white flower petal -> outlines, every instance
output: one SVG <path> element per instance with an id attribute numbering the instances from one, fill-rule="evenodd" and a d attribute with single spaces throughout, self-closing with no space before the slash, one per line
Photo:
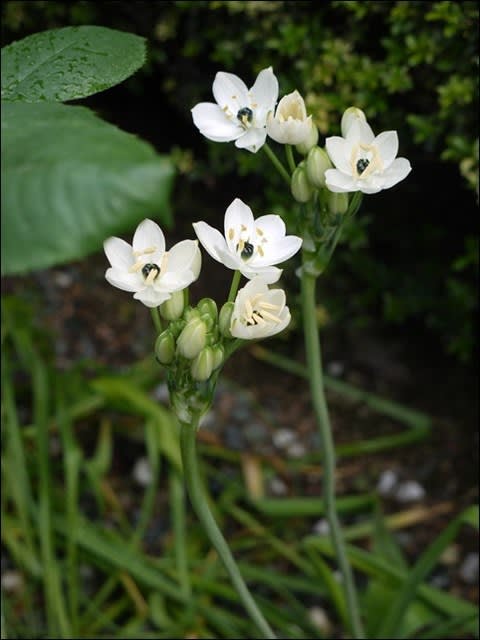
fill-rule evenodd
<path id="1" fill-rule="evenodd" d="M 227 248 L 219 250 L 220 262 L 228 268 L 236 270 L 240 270 L 244 263 L 240 256 L 236 252 L 234 253 Z"/>
<path id="2" fill-rule="evenodd" d="M 258 253 L 250 263 L 253 266 L 257 267 L 277 264 L 285 261 L 289 259 L 298 252 L 302 244 L 302 238 L 295 236 L 287 236 L 272 242 L 269 241 L 261 245 L 264 255 L 260 256 Z"/>
<path id="3" fill-rule="evenodd" d="M 253 153 L 255 153 L 262 147 L 265 142 L 267 133 L 265 128 L 258 128 L 252 127 L 246 131 L 243 135 L 236 140 L 235 145 L 238 148 L 244 148 L 248 150 Z"/>
<path id="4" fill-rule="evenodd" d="M 129 273 L 128 270 L 113 268 L 108 268 L 105 274 L 106 280 L 112 285 L 122 290 L 130 292 L 138 291 L 143 285 L 143 277 L 137 273 Z"/>
<path id="5" fill-rule="evenodd" d="M 259 73 L 255 82 L 250 91 L 252 105 L 255 106 L 255 115 L 257 127 L 265 125 L 268 113 L 274 109 L 278 98 L 278 81 L 271 67 L 263 70 Z"/>
<path id="6" fill-rule="evenodd" d="M 372 144 L 375 137 L 373 132 L 368 122 L 361 119 L 356 119 L 349 124 L 348 130 L 345 139 L 353 143 L 360 143 L 368 145 Z"/>
<path id="7" fill-rule="evenodd" d="M 170 293 L 160 292 L 156 291 L 154 288 L 147 286 L 136 293 L 133 297 L 138 300 L 142 302 L 146 306 L 152 308 L 159 306 L 163 302 L 167 300 L 171 297 Z"/>
<path id="8" fill-rule="evenodd" d="M 157 223 L 149 219 L 145 219 L 138 225 L 133 238 L 133 251 L 140 252 L 150 248 L 155 248 L 155 252 L 151 254 L 151 261 L 156 263 L 160 260 L 165 251 L 165 238 L 163 233 Z"/>
<path id="9" fill-rule="evenodd" d="M 165 273 L 173 272 L 180 273 L 188 270 L 193 272 L 192 264 L 193 266 L 199 254 L 198 242 L 193 240 L 183 240 L 175 245 L 169 250 Z M 199 272 L 199 269 L 197 264 L 195 270 Z"/>
<path id="10" fill-rule="evenodd" d="M 254 225 L 255 229 L 260 229 L 263 235 L 268 238 L 269 241 L 273 240 L 275 241 L 284 237 L 286 233 L 286 227 L 284 221 L 279 215 L 273 214 L 267 214 L 256 219 Z"/>
<path id="11" fill-rule="evenodd" d="M 230 110 L 235 118 L 239 109 L 248 106 L 249 102 L 247 86 L 239 77 L 233 74 L 225 72 L 218 72 L 213 83 L 213 94 L 217 103 L 222 110 L 225 106 Z"/>
<path id="12" fill-rule="evenodd" d="M 220 232 L 203 221 L 193 223 L 194 230 L 201 244 L 211 257 L 220 262 L 222 262 L 220 255 L 220 251 L 225 251 L 227 247 L 225 239 Z"/>
<path id="13" fill-rule="evenodd" d="M 387 131 L 381 133 L 374 139 L 373 144 L 378 150 L 380 154 L 384 170 L 388 169 L 393 162 L 397 155 L 399 145 L 397 131 Z"/>
<path id="14" fill-rule="evenodd" d="M 240 123 L 237 119 L 229 119 L 221 108 L 217 104 L 211 103 L 198 103 L 191 111 L 194 123 L 203 135 L 211 140 L 219 142 L 226 142 L 235 140 L 245 132 Z"/>
<path id="15" fill-rule="evenodd" d="M 387 170 L 383 173 L 384 181 L 383 189 L 389 188 L 393 186 L 405 178 L 410 172 L 412 168 L 410 162 L 405 158 L 396 158 Z"/>
<path id="16" fill-rule="evenodd" d="M 225 237 L 231 250 L 236 251 L 236 247 L 232 247 L 232 244 L 228 241 L 230 234 L 231 236 L 230 230 L 239 230 L 242 226 L 245 227 L 245 232 L 249 235 L 253 234 L 254 220 L 252 209 L 240 199 L 236 197 L 228 207 L 225 213 L 224 226 Z"/>
<path id="17" fill-rule="evenodd" d="M 277 282 L 280 278 L 283 270 L 273 266 L 258 266 L 251 264 L 242 262 L 236 267 L 247 279 L 252 280 L 255 278 L 259 277 L 263 279 L 265 283 L 270 284 Z"/>
<path id="18" fill-rule="evenodd" d="M 132 252 L 132 247 L 127 242 L 120 238 L 116 237 L 111 237 L 104 241 L 103 245 L 105 253 L 112 267 L 119 270 L 128 270 L 134 262 L 134 258 Z"/>
<path id="19" fill-rule="evenodd" d="M 357 183 L 351 175 L 347 175 L 343 172 L 336 169 L 328 169 L 325 173 L 325 179 L 327 188 L 331 191 L 337 193 L 358 191 Z"/>
<path id="20" fill-rule="evenodd" d="M 335 167 L 344 173 L 351 174 L 351 168 L 348 149 L 349 145 L 346 139 L 338 136 L 334 136 L 326 138 L 325 145 L 327 153 Z"/>

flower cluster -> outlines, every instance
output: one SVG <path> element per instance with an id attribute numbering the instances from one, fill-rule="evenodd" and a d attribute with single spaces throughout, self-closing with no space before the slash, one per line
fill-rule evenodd
<path id="1" fill-rule="evenodd" d="M 275 335 L 287 327 L 291 319 L 283 289 L 269 289 L 268 285 L 278 281 L 282 271 L 275 265 L 292 257 L 300 248 L 302 241 L 299 237 L 286 235 L 285 224 L 279 216 L 271 214 L 254 219 L 251 209 L 239 199 L 235 199 L 227 209 L 224 221 L 225 236 L 202 220 L 193 225 L 198 241 L 184 240 L 166 252 L 164 235 L 159 226 L 151 220 L 142 221 L 134 233 L 132 245 L 117 237 L 108 238 L 104 244 L 104 249 L 111 266 L 106 272 L 106 279 L 114 286 L 134 293 L 134 297 L 150 308 L 158 307 L 161 318 L 169 324 L 157 337 L 155 350 L 158 361 L 180 373 L 188 370 L 192 379 L 198 382 L 206 381 L 223 364 L 226 347 L 236 339 L 259 339 Z M 201 300 L 196 307 L 185 306 L 185 289 L 199 277 L 201 260 L 198 239 L 212 258 L 241 273 L 250 281 L 237 294 L 234 301 L 227 302 L 218 314 L 216 302 L 208 298 Z"/>
<path id="2" fill-rule="evenodd" d="M 156 344 L 157 359 L 180 376 L 188 369 L 191 380 L 207 381 L 222 364 L 234 341 L 264 338 L 277 334 L 289 324 L 290 316 L 284 290 L 268 287 L 279 280 L 282 270 L 277 266 L 294 256 L 302 246 L 302 237 L 287 234 L 285 223 L 277 214 L 266 214 L 255 219 L 249 206 L 236 197 L 225 212 L 223 233 L 201 220 L 192 224 L 198 240 L 183 240 L 167 251 L 163 232 L 156 223 L 148 219 L 141 222 L 134 233 L 132 245 L 119 238 L 111 237 L 104 242 L 104 250 L 111 265 L 104 276 L 113 285 L 131 293 L 145 305 L 158 310 L 167 327 L 160 332 Z M 272 67 L 261 70 L 250 90 L 237 75 L 218 71 L 213 84 L 215 103 L 203 102 L 192 108 L 193 122 L 206 138 L 219 142 L 235 142 L 236 147 L 255 153 L 266 143 L 267 136 L 278 143 L 294 146 L 304 157 L 296 166 L 291 148 L 287 149 L 291 178 L 291 192 L 295 200 L 305 203 L 315 197 L 316 204 L 311 213 L 303 216 L 300 228 L 306 241 L 305 252 L 315 272 L 320 274 L 336 244 L 337 234 L 322 235 L 325 225 L 340 228 L 343 214 L 355 211 L 349 194 L 356 192 L 370 194 L 392 187 L 408 175 L 412 167 L 407 159 L 397 157 L 399 144 L 396 131 L 386 131 L 375 136 L 362 110 L 352 107 L 344 112 L 341 122 L 341 136 L 327 137 L 324 148 L 318 146 L 318 131 L 298 90 L 283 96 L 277 104 L 279 86 Z M 199 243 L 212 258 L 235 272 L 230 298 L 218 312 L 216 303 L 208 298 L 201 300 L 196 307 L 186 306 L 186 290 L 199 276 L 202 261 Z M 250 281 L 237 292 L 239 274 Z M 277 159 L 277 165 L 288 180 L 288 173 Z"/>

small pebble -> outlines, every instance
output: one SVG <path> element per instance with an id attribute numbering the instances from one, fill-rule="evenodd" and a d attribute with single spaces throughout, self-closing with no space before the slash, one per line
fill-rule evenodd
<path id="1" fill-rule="evenodd" d="M 324 536 L 328 535 L 330 531 L 330 527 L 328 521 L 325 519 L 319 519 L 314 525 L 312 529 L 315 534 L 319 535 Z"/>
<path id="2" fill-rule="evenodd" d="M 269 485 L 269 490 L 272 495 L 278 496 L 282 496 L 286 495 L 288 489 L 286 483 L 279 477 L 275 476 L 270 480 Z"/>
<path id="3" fill-rule="evenodd" d="M 396 473 L 392 470 L 389 469 L 382 472 L 377 483 L 377 487 L 376 488 L 378 493 L 383 496 L 387 496 L 391 494 L 391 493 L 398 481 L 398 477 Z"/>
<path id="4" fill-rule="evenodd" d="M 290 446 L 294 443 L 295 439 L 295 434 L 292 430 L 281 428 L 275 431 L 273 435 L 273 442 L 276 447 L 281 449 L 286 448 Z"/>
<path id="5" fill-rule="evenodd" d="M 24 582 L 23 575 L 19 571 L 13 570 L 8 570 L 3 572 L 1 576 L 1 586 L 4 591 L 10 593 L 18 593 L 22 591 L 24 586 Z"/>
<path id="6" fill-rule="evenodd" d="M 413 502 L 421 499 L 425 497 L 425 490 L 418 482 L 414 481 L 407 481 L 399 485 L 395 493 L 395 497 L 397 501 L 404 503 Z"/>
<path id="7" fill-rule="evenodd" d="M 135 481 L 139 486 L 146 487 L 150 485 L 152 481 L 152 472 L 150 464 L 147 458 L 143 457 L 136 461 L 132 471 L 132 476 Z"/>
<path id="8" fill-rule="evenodd" d="M 461 579 L 467 584 L 474 584 L 478 583 L 479 575 L 479 554 L 475 552 L 472 552 L 467 554 L 462 563 L 459 570 L 459 574 Z"/>
<path id="9" fill-rule="evenodd" d="M 329 363 L 328 364 L 326 368 L 328 374 L 334 377 L 339 377 L 343 375 L 345 368 L 344 363 L 343 363 L 339 361 L 333 361 Z"/>
<path id="10" fill-rule="evenodd" d="M 292 458 L 301 458 L 305 456 L 306 454 L 306 446 L 299 442 L 293 442 L 287 449 L 287 454 Z"/>
<path id="11" fill-rule="evenodd" d="M 332 624 L 327 614 L 323 608 L 315 606 L 310 609 L 308 613 L 310 620 L 311 624 L 318 628 L 323 634 L 328 635 L 332 632 Z"/>
<path id="12" fill-rule="evenodd" d="M 169 401 L 169 393 L 168 386 L 165 382 L 156 386 L 152 393 L 153 398 L 159 402 L 167 404 Z"/>

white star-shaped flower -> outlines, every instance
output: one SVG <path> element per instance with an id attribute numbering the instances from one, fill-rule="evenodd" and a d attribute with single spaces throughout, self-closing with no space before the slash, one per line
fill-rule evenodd
<path id="1" fill-rule="evenodd" d="M 280 216 L 273 214 L 266 215 L 254 219 L 251 209 L 237 197 L 229 206 L 226 211 L 224 221 L 225 237 L 216 229 L 202 221 L 193 224 L 196 235 L 207 252 L 216 260 L 222 263 L 228 268 L 240 271 L 246 278 L 250 279 L 260 275 L 269 283 L 276 282 L 280 277 L 282 270 L 272 265 L 283 262 L 292 257 L 301 248 L 302 238 L 295 236 L 286 236 L 286 227 Z"/>
<path id="2" fill-rule="evenodd" d="M 243 339 L 258 339 L 268 337 L 279 333 L 289 324 L 291 317 L 289 310 L 286 304 L 286 297 L 283 289 L 269 289 L 266 281 L 261 277 L 256 277 L 249 282 L 237 293 L 231 318 L 230 331 L 232 336 Z"/>
<path id="3" fill-rule="evenodd" d="M 169 252 L 165 251 L 165 237 L 159 226 L 151 220 L 146 219 L 138 225 L 134 235 L 132 246 L 119 237 L 110 237 L 104 243 L 104 251 L 111 265 L 105 273 L 106 280 L 114 286 L 125 291 L 134 292 L 134 298 L 139 300 L 148 307 L 156 307 L 170 298 L 172 293 L 184 289 L 198 278 L 201 265 L 201 253 L 196 240 L 185 240 L 174 245 Z"/>
<path id="4" fill-rule="evenodd" d="M 353 192 L 360 191 L 367 194 L 372 194 L 391 187 L 405 178 L 411 171 L 410 162 L 405 158 L 396 158 L 399 147 L 397 131 L 385 131 L 376 136 L 360 110 L 356 112 L 350 112 L 347 118 L 342 118 L 342 132 L 345 137 L 335 136 L 326 139 L 326 150 L 335 168 L 327 170 L 325 174 L 326 186 L 331 192 Z"/>
<path id="5" fill-rule="evenodd" d="M 255 153 L 262 147 L 266 139 L 266 123 L 268 114 L 274 109 L 278 96 L 278 82 L 271 67 L 260 71 L 254 84 L 249 90 L 243 81 L 236 75 L 225 72 L 218 72 L 213 83 L 213 93 L 216 103 L 203 102 L 198 104 L 191 110 L 194 123 L 205 137 L 216 142 L 224 142 L 235 141 L 236 148 L 244 148 Z"/>

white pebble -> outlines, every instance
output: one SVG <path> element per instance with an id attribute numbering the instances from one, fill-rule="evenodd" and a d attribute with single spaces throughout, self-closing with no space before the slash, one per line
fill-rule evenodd
<path id="1" fill-rule="evenodd" d="M 392 470 L 384 470 L 381 474 L 377 483 L 377 491 L 380 495 L 385 496 L 389 495 L 391 493 L 398 481 L 398 477 L 396 473 Z"/>
<path id="2" fill-rule="evenodd" d="M 324 536 L 328 535 L 330 531 L 330 527 L 328 521 L 325 519 L 320 519 L 314 524 L 312 529 L 315 534 L 319 535 Z"/>
<path id="3" fill-rule="evenodd" d="M 416 501 L 421 499 L 425 497 L 425 490 L 418 482 L 414 481 L 406 481 L 399 486 L 395 493 L 395 498 L 400 502 L 404 503 Z"/>
<path id="4" fill-rule="evenodd" d="M 152 480 L 152 472 L 150 464 L 147 458 L 143 457 L 136 461 L 132 471 L 132 476 L 139 486 L 145 487 L 151 484 Z"/>
<path id="5" fill-rule="evenodd" d="M 461 578 L 465 583 L 470 584 L 474 584 L 478 582 L 479 576 L 479 554 L 475 552 L 472 552 L 467 554 L 461 565 L 459 570 L 459 574 Z"/>
<path id="6" fill-rule="evenodd" d="M 278 448 L 286 448 L 290 446 L 294 443 L 295 439 L 295 433 L 291 430 L 283 428 L 279 428 L 281 429 L 277 429 L 273 435 L 273 441 L 274 445 Z"/>

